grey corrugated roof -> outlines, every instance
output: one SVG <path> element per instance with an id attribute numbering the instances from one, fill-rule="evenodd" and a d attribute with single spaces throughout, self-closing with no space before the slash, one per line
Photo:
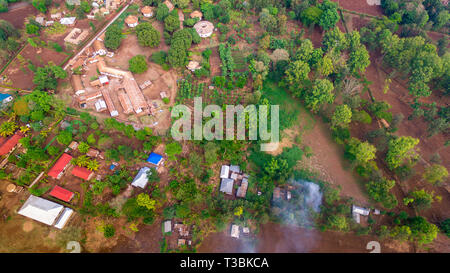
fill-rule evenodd
<path id="1" fill-rule="evenodd" d="M 220 191 L 231 195 L 232 193 L 234 180 L 227 178 L 221 180 Z"/>

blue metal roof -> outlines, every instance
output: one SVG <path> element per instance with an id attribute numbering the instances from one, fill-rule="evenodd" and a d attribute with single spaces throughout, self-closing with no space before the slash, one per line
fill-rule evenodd
<path id="1" fill-rule="evenodd" d="M 11 95 L 3 93 L 0 93 L 0 101 L 2 101 L 7 98 L 10 97 L 11 97 Z"/>
<path id="2" fill-rule="evenodd" d="M 147 160 L 147 162 L 151 163 L 155 165 L 158 165 L 162 159 L 162 156 L 158 154 L 152 152 L 149 156 Z"/>

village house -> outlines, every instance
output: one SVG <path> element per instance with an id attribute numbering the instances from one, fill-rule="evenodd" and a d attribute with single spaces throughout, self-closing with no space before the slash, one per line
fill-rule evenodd
<path id="1" fill-rule="evenodd" d="M 194 10 L 191 14 L 190 12 L 190 18 L 194 19 L 197 18 L 198 18 L 200 22 L 201 20 L 203 15 L 202 12 L 201 12 L 197 10 L 195 12 Z"/>
<path id="2" fill-rule="evenodd" d="M 13 100 L 13 96 L 9 95 L 11 94 L 0 93 L 0 103 L 1 105 L 5 105 L 12 101 Z"/>
<path id="3" fill-rule="evenodd" d="M 81 108 L 85 108 L 87 103 L 93 100 L 101 98 L 103 96 L 101 91 L 95 91 L 93 92 L 92 92 L 78 96 L 78 102 Z"/>
<path id="4" fill-rule="evenodd" d="M 164 233 L 167 233 L 172 232 L 172 222 L 171 220 L 167 220 L 165 221 L 164 222 Z"/>
<path id="5" fill-rule="evenodd" d="M 18 143 L 21 138 L 24 136 L 19 133 L 15 133 L 14 135 L 5 140 L 4 138 L 0 145 L 0 156 L 2 156 L 10 153 Z"/>
<path id="6" fill-rule="evenodd" d="M 144 167 L 140 169 L 138 173 L 135 177 L 131 184 L 132 186 L 137 187 L 144 189 L 148 182 L 148 173 L 152 171 L 151 170 L 149 167 Z"/>
<path id="7" fill-rule="evenodd" d="M 107 110 L 106 102 L 102 99 L 97 100 L 94 104 L 95 108 L 97 112 L 102 112 L 106 110 Z"/>
<path id="8" fill-rule="evenodd" d="M 109 89 L 108 91 L 105 87 L 101 92 L 106 103 L 106 104 L 112 118 L 113 117 L 118 116 L 119 114 L 115 107 L 115 106 L 110 96 Z"/>
<path id="9" fill-rule="evenodd" d="M 178 230 L 180 236 L 183 237 L 188 237 L 189 235 L 189 229 L 187 225 L 181 223 L 177 223 L 174 225 L 174 229 L 177 230 Z"/>
<path id="10" fill-rule="evenodd" d="M 370 212 L 370 209 L 357 206 L 353 205 L 352 206 L 352 215 L 355 222 L 359 224 L 360 222 L 360 217 L 363 216 L 368 216 Z"/>
<path id="11" fill-rule="evenodd" d="M 57 13 L 50 14 L 50 18 L 54 20 L 60 20 L 62 16 L 61 12 L 57 12 Z"/>
<path id="12" fill-rule="evenodd" d="M 73 89 L 74 90 L 76 95 L 79 95 L 85 93 L 85 89 L 81 79 L 81 77 L 80 75 L 72 74 L 71 79 L 71 81 Z"/>
<path id="13" fill-rule="evenodd" d="M 73 210 L 69 208 L 65 208 L 61 205 L 57 203 L 32 195 L 31 194 L 27 200 L 18 212 L 21 215 L 32 219 L 50 226 L 54 226 L 57 228 L 62 229 L 66 224 L 70 218 L 73 213 Z"/>
<path id="14" fill-rule="evenodd" d="M 45 17 L 43 16 L 36 16 L 35 21 L 41 25 L 42 26 L 46 25 L 45 24 Z"/>
<path id="15" fill-rule="evenodd" d="M 126 114 L 129 114 L 133 112 L 133 109 L 130 98 L 128 96 L 124 91 L 122 87 L 117 93 L 118 98 L 121 105 L 124 111 L 122 111 Z"/>
<path id="16" fill-rule="evenodd" d="M 68 148 L 70 148 L 72 150 L 76 150 L 79 144 L 77 143 L 79 142 L 73 141 L 69 144 Z"/>
<path id="17" fill-rule="evenodd" d="M 97 150 L 93 148 L 89 148 L 87 153 L 85 154 L 89 157 L 91 157 L 95 158 L 99 156 L 100 155 L 100 151 Z"/>
<path id="18" fill-rule="evenodd" d="M 49 194 L 51 196 L 59 199 L 66 202 L 70 202 L 73 197 L 74 197 L 74 193 L 59 186 L 55 186 Z"/>
<path id="19" fill-rule="evenodd" d="M 107 54 L 107 50 L 106 49 L 101 41 L 102 40 L 97 39 L 93 42 L 94 52 L 94 53 L 98 55 L 103 56 Z"/>
<path id="20" fill-rule="evenodd" d="M 125 23 L 129 26 L 127 27 L 133 28 L 137 26 L 138 24 L 138 18 L 136 16 L 130 15 L 125 19 Z"/>
<path id="21" fill-rule="evenodd" d="M 205 38 L 210 37 L 212 34 L 214 30 L 214 26 L 211 22 L 207 21 L 198 21 L 194 26 L 194 28 L 199 35 L 200 37 Z"/>
<path id="22" fill-rule="evenodd" d="M 147 163 L 148 162 L 153 165 L 157 167 L 163 165 L 164 161 L 163 157 L 160 155 L 152 152 L 147 159 Z"/>
<path id="23" fill-rule="evenodd" d="M 152 17 L 153 15 L 153 8 L 149 6 L 145 6 L 141 8 L 141 13 L 142 13 L 144 17 Z"/>
<path id="24" fill-rule="evenodd" d="M 231 227 L 231 237 L 239 239 L 240 233 L 239 227 L 238 225 L 234 225 L 234 223 Z"/>
<path id="25" fill-rule="evenodd" d="M 189 61 L 188 65 L 186 66 L 188 70 L 192 71 L 193 72 L 201 68 L 200 64 L 198 63 L 200 62 L 194 61 Z"/>
<path id="26" fill-rule="evenodd" d="M 56 179 L 60 179 L 62 176 L 64 172 L 69 165 L 71 160 L 72 160 L 72 156 L 66 153 L 63 153 L 61 157 L 60 157 L 49 171 L 47 175 Z"/>
<path id="27" fill-rule="evenodd" d="M 65 17 L 60 19 L 60 24 L 68 26 L 74 26 L 76 21 L 76 17 Z"/>
<path id="28" fill-rule="evenodd" d="M 88 181 L 93 177 L 94 173 L 86 168 L 84 167 L 74 166 L 71 173 L 75 176 Z"/>

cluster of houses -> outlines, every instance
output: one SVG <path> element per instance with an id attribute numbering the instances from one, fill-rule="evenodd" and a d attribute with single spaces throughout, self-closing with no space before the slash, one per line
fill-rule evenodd
<path id="1" fill-rule="evenodd" d="M 236 197 L 245 198 L 247 192 L 248 186 L 248 180 L 249 176 L 241 171 L 239 166 L 235 165 L 222 165 L 220 173 L 221 182 L 220 187 L 220 192 L 233 196 L 234 194 L 234 187 L 236 184 L 237 188 L 235 192 Z"/>
<path id="2" fill-rule="evenodd" d="M 112 96 L 116 96 L 124 114 L 128 115 L 133 113 L 140 116 L 149 114 L 154 115 L 156 111 L 154 106 L 146 100 L 142 91 L 141 86 L 145 88 L 152 83 L 147 81 L 140 85 L 136 81 L 131 72 L 116 68 L 106 65 L 103 56 L 113 57 L 113 53 L 108 52 L 104 46 L 102 36 L 94 41 L 92 47 L 88 47 L 78 59 L 71 62 L 72 68 L 74 70 L 79 68 L 83 69 L 87 65 L 96 63 L 96 70 L 101 74 L 97 78 L 90 81 L 86 87 L 83 83 L 82 76 L 74 74 L 71 77 L 72 86 L 75 92 L 75 96 L 80 108 L 93 107 L 98 112 L 108 111 L 111 117 L 115 117 L 119 115 L 119 110 Z M 114 80 L 114 85 L 109 84 Z"/>
<path id="3" fill-rule="evenodd" d="M 163 227 L 164 233 L 168 233 L 174 231 L 178 232 L 178 236 L 177 245 L 180 246 L 186 245 L 191 246 L 192 242 L 190 238 L 189 226 L 185 224 L 181 223 L 176 223 L 172 226 L 172 220 L 167 220 L 163 222 Z"/>
<path id="4" fill-rule="evenodd" d="M 249 235 L 250 233 L 250 229 L 247 227 L 241 227 L 238 225 L 232 224 L 230 233 L 231 237 L 238 239 L 240 238 L 241 230 L 243 235 Z"/>

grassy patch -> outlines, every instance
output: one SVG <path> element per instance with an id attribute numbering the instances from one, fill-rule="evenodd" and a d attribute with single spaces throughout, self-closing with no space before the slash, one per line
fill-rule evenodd
<path id="1" fill-rule="evenodd" d="M 283 130 L 291 127 L 297 122 L 299 114 L 300 114 L 303 108 L 298 101 L 291 96 L 285 89 L 280 87 L 274 82 L 266 81 L 263 86 L 262 93 L 263 97 L 268 99 L 271 105 L 279 105 L 280 130 Z"/>

